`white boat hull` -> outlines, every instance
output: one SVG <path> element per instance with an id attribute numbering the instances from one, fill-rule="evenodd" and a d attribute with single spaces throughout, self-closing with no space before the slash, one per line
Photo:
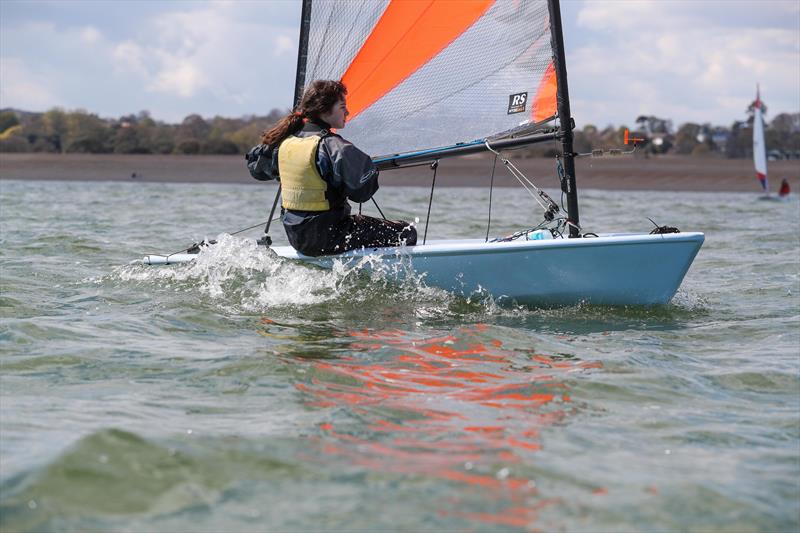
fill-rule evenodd
<path id="1" fill-rule="evenodd" d="M 486 243 L 480 240 L 435 241 L 425 245 L 406 247 L 355 250 L 334 256 L 313 257 L 301 255 L 289 246 L 272 248 L 280 257 L 308 262 L 327 269 L 339 260 L 369 269 L 378 268 L 401 278 L 408 267 L 421 276 L 426 284 L 467 296 L 476 293 L 489 294 L 497 300 L 532 305 L 570 305 L 582 302 L 604 305 L 654 305 L 667 303 L 675 294 L 704 240 L 702 232 L 657 235 L 604 235 L 597 238 L 563 239 Z M 192 261 L 197 255 L 180 254 L 171 256 L 145 256 L 144 264 L 166 264 Z"/>

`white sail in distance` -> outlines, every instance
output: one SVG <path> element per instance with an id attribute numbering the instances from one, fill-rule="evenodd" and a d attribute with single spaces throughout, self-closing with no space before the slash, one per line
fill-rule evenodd
<path id="1" fill-rule="evenodd" d="M 762 106 L 760 99 L 760 91 L 757 86 L 757 96 L 754 105 L 753 138 L 753 150 L 754 164 L 757 178 L 760 182 L 764 192 L 768 192 L 766 148 L 765 144 L 763 123 Z"/>

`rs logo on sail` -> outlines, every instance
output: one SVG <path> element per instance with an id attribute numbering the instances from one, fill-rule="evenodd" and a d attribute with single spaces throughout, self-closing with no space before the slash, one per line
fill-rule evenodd
<path id="1" fill-rule="evenodd" d="M 508 114 L 520 113 L 525 111 L 527 96 L 528 92 L 519 93 L 510 95 L 509 98 Z"/>

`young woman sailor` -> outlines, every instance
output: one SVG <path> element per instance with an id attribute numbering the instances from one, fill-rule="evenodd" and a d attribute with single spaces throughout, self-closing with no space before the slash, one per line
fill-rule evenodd
<path id="1" fill-rule="evenodd" d="M 272 175 L 280 175 L 282 203 L 284 209 L 283 224 L 290 244 L 300 253 L 311 256 L 334 254 L 353 249 L 416 244 L 417 235 L 414 227 L 404 221 L 389 221 L 361 215 L 351 215 L 349 200 L 361 203 L 369 200 L 378 189 L 378 170 L 369 156 L 330 130 L 343 128 L 348 114 L 345 98 L 347 91 L 341 81 L 317 80 L 307 87 L 296 111 L 262 134 L 261 142 L 272 149 Z"/>

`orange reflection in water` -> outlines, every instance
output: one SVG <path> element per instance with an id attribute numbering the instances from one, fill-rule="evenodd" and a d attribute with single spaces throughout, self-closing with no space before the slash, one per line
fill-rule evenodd
<path id="1" fill-rule="evenodd" d="M 570 372 L 602 367 L 599 362 L 587 362 L 504 348 L 498 339 L 483 340 L 489 328 L 482 324 L 461 328 L 453 334 L 435 338 L 415 339 L 401 331 L 352 331 L 354 355 L 333 362 L 313 361 L 308 382 L 296 384 L 297 389 L 308 395 L 308 404 L 322 408 L 346 408 L 363 422 L 320 425 L 323 452 L 367 469 L 441 479 L 476 490 L 479 499 L 491 512 L 459 512 L 459 503 L 470 495 L 462 495 L 439 513 L 499 525 L 531 529 L 540 509 L 557 501 L 539 496 L 531 471 L 534 455 L 540 448 L 539 429 L 562 421 L 574 411 L 563 377 Z M 362 352 L 374 352 L 366 358 Z"/>

